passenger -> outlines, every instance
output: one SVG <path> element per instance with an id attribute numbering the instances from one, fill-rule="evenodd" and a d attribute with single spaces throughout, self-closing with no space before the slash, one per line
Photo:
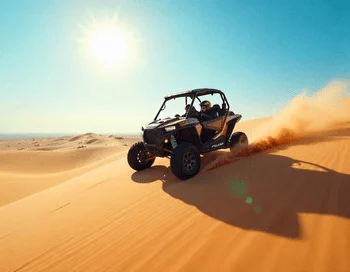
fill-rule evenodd
<path id="1" fill-rule="evenodd" d="M 193 105 L 189 113 L 189 116 L 192 116 L 197 112 L 194 106 Z M 185 108 L 185 112 L 186 110 L 185 114 L 182 115 L 182 117 L 185 117 L 187 114 L 189 110 L 191 105 L 189 104 L 187 104 Z"/>

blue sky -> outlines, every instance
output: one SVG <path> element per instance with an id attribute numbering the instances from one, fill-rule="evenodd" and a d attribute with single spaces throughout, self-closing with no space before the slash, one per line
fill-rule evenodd
<path id="1" fill-rule="evenodd" d="M 225 92 L 234 111 L 242 114 L 245 120 L 272 115 L 290 99 L 306 88 L 313 92 L 323 87 L 334 79 L 350 79 L 350 4 L 346 1 L 251 1 L 161 0 L 91 1 L 87 0 L 21 1 L 0 1 L 0 133 L 20 132 L 107 133 L 138 133 L 142 124 L 153 119 L 165 95 L 194 88 L 207 87 L 218 88 Z M 111 22 L 113 17 L 117 18 L 113 24 L 122 30 L 132 49 L 128 58 L 116 68 L 104 67 L 84 51 L 94 23 Z"/>

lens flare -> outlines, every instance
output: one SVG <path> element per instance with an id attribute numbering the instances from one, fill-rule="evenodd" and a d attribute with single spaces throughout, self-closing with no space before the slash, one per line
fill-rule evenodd
<path id="1" fill-rule="evenodd" d="M 253 201 L 252 197 L 247 197 L 245 201 L 247 204 L 252 204 L 253 202 Z"/>

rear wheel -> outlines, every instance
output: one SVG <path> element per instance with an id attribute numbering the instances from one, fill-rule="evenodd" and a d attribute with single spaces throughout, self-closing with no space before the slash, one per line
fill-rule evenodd
<path id="1" fill-rule="evenodd" d="M 188 179 L 194 176 L 199 172 L 200 168 L 200 154 L 197 148 L 191 144 L 185 142 L 179 144 L 174 150 L 171 156 L 170 163 L 171 169 L 173 174 L 178 178 L 182 180 Z"/>
<path id="2" fill-rule="evenodd" d="M 138 142 L 133 145 L 129 150 L 127 158 L 130 167 L 135 170 L 138 171 L 151 167 L 155 160 L 155 157 L 154 157 L 147 152 L 143 143 L 144 142 Z"/>
<path id="3" fill-rule="evenodd" d="M 248 146 L 248 139 L 247 135 L 243 132 L 237 132 L 233 133 L 230 140 L 229 145 L 231 151 L 236 148 L 239 147 L 243 147 Z"/>

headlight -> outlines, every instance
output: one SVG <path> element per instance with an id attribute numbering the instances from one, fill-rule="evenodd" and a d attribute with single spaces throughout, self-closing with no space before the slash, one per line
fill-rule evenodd
<path id="1" fill-rule="evenodd" d="M 165 127 L 165 131 L 167 131 L 168 132 L 176 129 L 176 126 L 168 126 L 170 127 Z"/>

